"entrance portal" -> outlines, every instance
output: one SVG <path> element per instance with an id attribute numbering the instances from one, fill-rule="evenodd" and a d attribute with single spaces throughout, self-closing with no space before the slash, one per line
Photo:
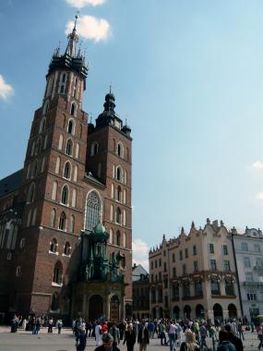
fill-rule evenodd
<path id="1" fill-rule="evenodd" d="M 103 314 L 103 300 L 101 296 L 99 295 L 94 295 L 90 298 L 89 303 L 89 320 L 96 320 L 100 318 Z"/>

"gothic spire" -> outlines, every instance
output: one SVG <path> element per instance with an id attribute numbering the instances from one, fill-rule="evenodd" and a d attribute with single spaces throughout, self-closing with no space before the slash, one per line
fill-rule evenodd
<path id="1" fill-rule="evenodd" d="M 67 36 L 68 40 L 68 44 L 65 53 L 72 57 L 76 57 L 76 45 L 79 39 L 79 37 L 76 32 L 76 28 L 77 20 L 79 16 L 77 15 L 76 14 L 75 19 L 74 26 L 72 32 Z"/>

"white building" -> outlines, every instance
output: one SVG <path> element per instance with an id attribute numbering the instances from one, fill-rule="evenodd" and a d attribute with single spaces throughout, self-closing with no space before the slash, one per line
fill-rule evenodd
<path id="1" fill-rule="evenodd" d="M 263 236 L 261 230 L 252 228 L 252 229 L 246 228 L 245 234 L 238 234 L 235 229 L 232 230 L 232 234 L 236 259 L 239 282 L 240 294 L 242 313 L 249 321 L 259 314 L 263 314 Z"/>

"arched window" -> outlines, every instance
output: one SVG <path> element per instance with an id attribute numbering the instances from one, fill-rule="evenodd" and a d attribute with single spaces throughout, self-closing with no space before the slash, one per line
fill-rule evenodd
<path id="1" fill-rule="evenodd" d="M 118 166 L 117 168 L 116 166 L 116 179 L 121 182 L 123 182 L 123 171 L 121 167 L 122 166 Z"/>
<path id="2" fill-rule="evenodd" d="M 100 219 L 101 203 L 98 194 L 94 191 L 93 191 L 88 195 L 86 205 L 86 218 L 85 229 L 91 230 L 99 223 Z"/>
<path id="3" fill-rule="evenodd" d="M 61 203 L 67 205 L 68 205 L 69 190 L 68 189 L 67 185 L 64 185 L 63 189 L 62 187 L 61 199 Z"/>
<path id="4" fill-rule="evenodd" d="M 59 94 L 65 94 L 66 90 L 66 86 L 67 74 L 64 72 L 62 72 L 60 76 L 59 87 Z"/>
<path id="5" fill-rule="evenodd" d="M 71 139 L 70 138 L 67 142 L 66 147 L 66 154 L 71 156 L 72 155 L 73 147 L 73 143 Z"/>
<path id="6" fill-rule="evenodd" d="M 60 159 L 61 161 L 60 157 L 57 157 L 56 161 L 55 172 L 57 174 L 59 174 L 60 164 Z"/>
<path id="7" fill-rule="evenodd" d="M 52 200 L 56 200 L 57 185 L 57 184 L 56 180 L 54 183 L 53 181 L 52 194 L 51 196 Z"/>
<path id="8" fill-rule="evenodd" d="M 59 138 L 59 142 L 58 147 L 59 150 L 62 150 L 63 146 L 63 135 L 61 134 Z"/>
<path id="9" fill-rule="evenodd" d="M 116 232 L 116 245 L 119 246 L 121 245 L 121 234 L 119 230 Z"/>
<path id="10" fill-rule="evenodd" d="M 56 238 L 55 239 L 54 237 L 50 243 L 50 249 L 49 247 L 50 252 L 54 253 L 58 252 L 57 251 L 58 244 Z"/>
<path id="11" fill-rule="evenodd" d="M 117 145 L 117 155 L 122 158 L 124 158 L 124 149 L 123 144 L 119 142 Z"/>
<path id="12" fill-rule="evenodd" d="M 63 176 L 68 179 L 70 179 L 71 175 L 71 167 L 70 162 L 66 162 L 64 168 Z"/>
<path id="13" fill-rule="evenodd" d="M 93 156 L 97 154 L 99 150 L 99 144 L 97 142 L 93 142 L 91 146 L 90 156 Z"/>
<path id="14" fill-rule="evenodd" d="M 70 113 L 72 116 L 76 116 L 76 104 L 73 102 L 71 105 Z"/>
<path id="15" fill-rule="evenodd" d="M 55 265 L 53 275 L 53 282 L 57 284 L 62 285 L 63 277 L 63 267 L 61 263 L 62 262 L 57 262 Z"/>
<path id="16" fill-rule="evenodd" d="M 120 186 L 118 186 L 117 191 L 117 201 L 121 202 L 122 200 L 122 191 Z"/>
<path id="17" fill-rule="evenodd" d="M 35 183 L 31 183 L 28 191 L 27 198 L 27 202 L 30 203 L 34 201 L 35 197 Z"/>
<path id="18" fill-rule="evenodd" d="M 60 230 L 64 230 L 65 232 L 66 228 L 66 216 L 64 212 L 62 212 L 59 220 L 59 228 Z"/>
<path id="19" fill-rule="evenodd" d="M 56 219 L 56 210 L 54 209 L 52 209 L 50 217 L 50 225 L 51 227 L 55 227 Z"/>
<path id="20" fill-rule="evenodd" d="M 118 207 L 116 211 L 116 222 L 119 224 L 121 224 L 122 217 L 121 219 L 122 216 L 122 213 L 120 208 Z"/>
<path id="21" fill-rule="evenodd" d="M 66 242 L 64 248 L 64 255 L 70 256 L 69 255 L 71 254 L 71 247 L 69 242 Z"/>
<path id="22" fill-rule="evenodd" d="M 74 135 L 75 133 L 75 124 L 73 120 L 71 118 L 68 123 L 67 133 L 68 132 L 70 134 Z"/>

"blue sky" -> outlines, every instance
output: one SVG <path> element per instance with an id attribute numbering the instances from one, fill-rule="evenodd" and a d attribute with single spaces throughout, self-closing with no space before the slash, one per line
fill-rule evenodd
<path id="1" fill-rule="evenodd" d="M 65 32 L 68 22 L 73 20 L 76 10 L 80 11 L 79 28 L 89 67 L 84 109 L 95 118 L 102 109 L 105 94 L 111 83 L 116 99 L 116 112 L 132 126 L 133 146 L 133 233 L 136 262 L 144 263 L 148 248 L 159 244 L 164 233 L 168 238 L 178 236 L 181 225 L 188 230 L 193 219 L 197 227 L 204 226 L 207 216 L 211 219 L 222 219 L 228 227 L 235 226 L 241 230 L 247 225 L 251 227 L 263 227 L 263 27 L 263 1 L 216 0 L 104 0 L 7 0 L 0 2 L 0 28 L 1 32 L 0 69 L 0 161 L 0 179 L 22 167 L 34 110 L 40 106 L 45 86 L 45 76 L 52 53 L 59 43 L 63 49 L 66 43 Z"/>

